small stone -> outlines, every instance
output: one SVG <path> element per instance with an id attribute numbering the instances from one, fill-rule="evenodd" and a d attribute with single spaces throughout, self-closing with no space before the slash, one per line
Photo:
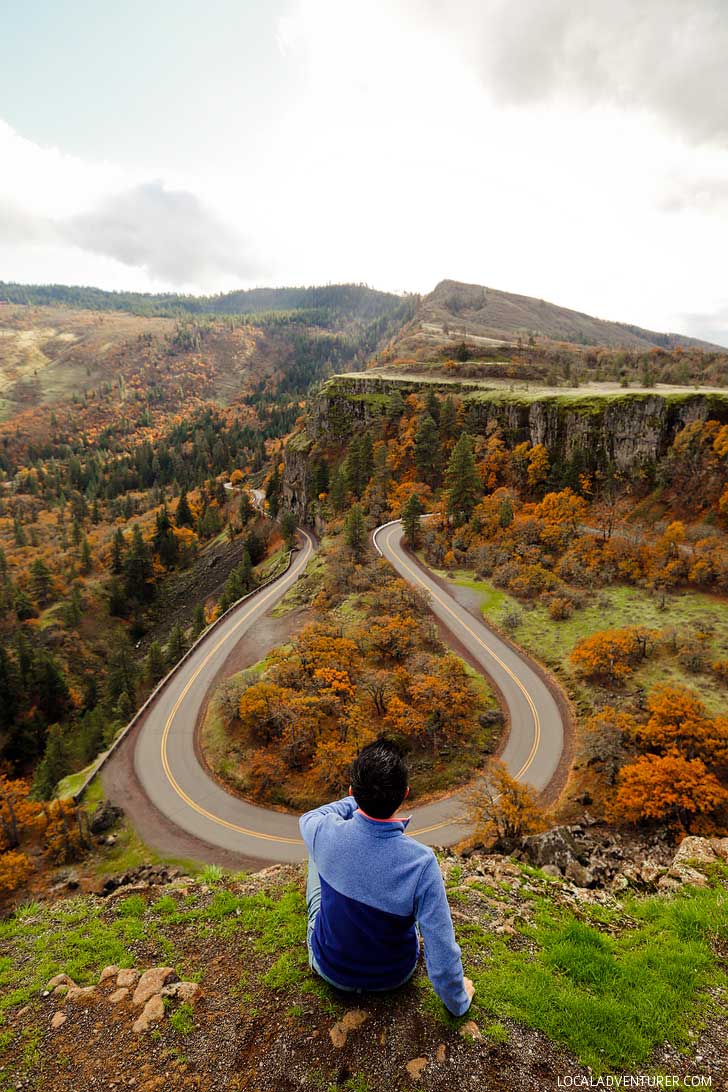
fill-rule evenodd
<path id="1" fill-rule="evenodd" d="M 54 1015 L 51 1021 L 51 1028 L 55 1030 L 61 1027 L 67 1020 L 67 1016 L 64 1012 L 58 1011 Z"/>
<path id="2" fill-rule="evenodd" d="M 162 988 L 169 983 L 179 979 L 176 973 L 172 967 L 153 967 L 143 973 L 139 981 L 131 1002 L 136 1005 L 144 1005 L 153 995 L 161 993 Z"/>
<path id="3" fill-rule="evenodd" d="M 541 867 L 542 872 L 546 875 L 555 878 L 561 878 L 562 874 L 560 869 L 556 865 L 552 864 L 547 864 Z"/>
<path id="4" fill-rule="evenodd" d="M 717 856 L 716 849 L 710 839 L 697 836 L 687 836 L 681 841 L 672 863 L 673 870 L 694 863 L 711 863 L 715 861 Z"/>
<path id="5" fill-rule="evenodd" d="M 139 979 L 141 973 L 135 968 L 129 968 L 127 969 L 123 969 L 118 973 L 116 983 L 118 987 L 124 987 L 131 988 L 135 986 Z"/>
<path id="6" fill-rule="evenodd" d="M 467 1040 L 478 1041 L 482 1041 L 483 1037 L 477 1024 L 472 1020 L 468 1021 L 460 1028 L 459 1033 L 461 1037 Z"/>
<path id="7" fill-rule="evenodd" d="M 181 981 L 172 983 L 163 987 L 161 991 L 162 995 L 171 997 L 184 1002 L 191 1003 L 195 1001 L 200 995 L 202 991 L 200 987 L 197 983 L 188 981 Z"/>
<path id="8" fill-rule="evenodd" d="M 54 988 L 52 992 L 52 995 L 61 999 L 65 997 L 68 994 L 69 988 L 66 984 L 60 984 Z"/>
<path id="9" fill-rule="evenodd" d="M 368 1019 L 369 1013 L 363 1010 L 357 1009 L 353 1009 L 347 1011 L 342 1018 L 330 1029 L 329 1034 L 334 1047 L 341 1049 L 345 1044 L 349 1032 L 358 1028 Z"/>
<path id="10" fill-rule="evenodd" d="M 75 986 L 73 987 L 69 987 L 66 997 L 67 1000 L 76 1002 L 80 1002 L 93 999 L 96 995 L 96 988 L 93 986 L 81 987 Z"/>
<path id="11" fill-rule="evenodd" d="M 580 887 L 587 888 L 592 882 L 592 876 L 588 869 L 587 869 L 577 861 L 573 860 L 568 863 L 565 870 L 565 877 Z"/>
<path id="12" fill-rule="evenodd" d="M 109 965 L 102 970 L 99 980 L 99 984 L 105 981 L 109 978 L 118 976 L 120 968 L 115 965 Z"/>
<path id="13" fill-rule="evenodd" d="M 440 1043 L 437 1048 L 436 1052 L 435 1059 L 438 1064 L 442 1064 L 446 1059 L 446 1047 L 445 1043 Z"/>
<path id="14" fill-rule="evenodd" d="M 16 1019 L 21 1018 L 27 1014 L 30 1010 L 30 1005 L 25 1005 L 18 1011 L 16 1015 Z"/>
<path id="15" fill-rule="evenodd" d="M 136 1033 L 140 1033 L 149 1029 L 152 1025 L 160 1022 L 164 1017 L 164 1005 L 162 997 L 159 993 L 155 993 L 147 1000 L 142 1012 L 133 1025 L 132 1030 Z"/>
<path id="16" fill-rule="evenodd" d="M 59 985 L 66 985 L 69 987 L 75 987 L 76 983 L 67 975 L 64 973 L 59 973 L 51 978 L 47 984 L 46 988 L 47 992 L 52 990 Z"/>
<path id="17" fill-rule="evenodd" d="M 108 998 L 109 1002 L 113 1004 L 117 1004 L 125 1000 L 128 996 L 130 991 L 127 987 L 122 987 L 115 990 Z"/>
<path id="18" fill-rule="evenodd" d="M 412 1059 L 412 1060 L 407 1063 L 405 1067 L 410 1077 L 414 1081 L 418 1081 L 428 1063 L 428 1058 L 423 1056 Z"/>

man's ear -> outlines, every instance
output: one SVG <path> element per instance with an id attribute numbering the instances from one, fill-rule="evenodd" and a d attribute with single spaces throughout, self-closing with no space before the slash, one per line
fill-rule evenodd
<path id="1" fill-rule="evenodd" d="M 351 784 L 349 786 L 348 793 L 351 797 L 353 795 L 352 788 Z"/>
<path id="2" fill-rule="evenodd" d="M 409 786 L 407 786 L 404 799 L 406 799 L 408 798 L 410 793 L 410 789 Z"/>

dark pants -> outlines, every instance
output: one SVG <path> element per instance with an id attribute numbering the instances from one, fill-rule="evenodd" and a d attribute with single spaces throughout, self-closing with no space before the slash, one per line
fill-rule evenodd
<path id="1" fill-rule="evenodd" d="M 343 986 L 329 979 L 320 969 L 315 959 L 312 948 L 312 938 L 315 922 L 320 908 L 321 898 L 321 885 L 319 875 L 313 859 L 309 856 L 306 896 L 308 917 L 306 941 L 311 969 L 330 985 L 341 991 L 359 994 L 364 992 L 362 987 Z M 410 980 L 416 969 L 416 962 L 414 967 L 401 982 L 386 989 L 396 989 L 404 985 Z M 387 992 L 385 991 L 367 991 L 371 992 Z"/>

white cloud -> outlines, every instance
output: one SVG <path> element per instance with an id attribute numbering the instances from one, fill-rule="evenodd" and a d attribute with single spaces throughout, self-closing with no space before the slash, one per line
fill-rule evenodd
<path id="1" fill-rule="evenodd" d="M 643 111 L 669 124 L 691 141 L 714 141 L 728 145 L 728 24 L 724 0 L 581 0 L 450 0 L 429 0 L 428 11 L 444 32 L 450 34 L 470 61 L 476 65 L 485 86 L 502 102 L 526 106 L 547 101 L 578 103 L 590 107 L 597 104 L 613 105 L 628 112 Z"/>
<path id="2" fill-rule="evenodd" d="M 30 246 L 37 255 L 45 247 L 68 251 L 70 247 L 112 261 L 142 274 L 149 283 L 167 286 L 217 287 L 223 277 L 244 283 L 264 275 L 265 268 L 254 248 L 237 227 L 213 211 L 196 193 L 177 185 L 167 185 L 158 178 L 144 179 L 141 171 L 125 170 L 111 165 L 86 163 L 52 149 L 42 149 L 24 140 L 6 126 L 0 126 L 0 149 L 4 147 L 8 169 L 0 182 L 0 247 Z M 74 257 L 69 254 L 69 268 L 74 268 Z"/>

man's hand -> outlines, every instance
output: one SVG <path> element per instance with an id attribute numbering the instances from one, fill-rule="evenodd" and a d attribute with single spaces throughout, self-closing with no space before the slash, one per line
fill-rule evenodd
<path id="1" fill-rule="evenodd" d="M 464 988 L 469 1000 L 471 1003 L 474 995 L 475 989 L 473 982 L 465 976 L 463 980 L 464 984 Z"/>

